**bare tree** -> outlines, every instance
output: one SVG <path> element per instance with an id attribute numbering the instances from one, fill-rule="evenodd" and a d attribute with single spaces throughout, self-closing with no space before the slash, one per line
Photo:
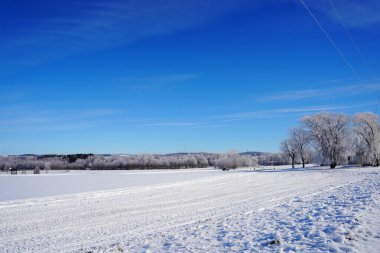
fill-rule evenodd
<path id="1" fill-rule="evenodd" d="M 321 152 L 323 158 L 327 160 L 331 168 L 335 168 L 343 159 L 347 151 L 350 137 L 350 121 L 348 117 L 343 114 L 331 113 L 322 113 L 311 116 L 303 117 L 302 123 L 307 130 L 315 144 L 317 151 Z"/>
<path id="2" fill-rule="evenodd" d="M 368 165 L 379 166 L 380 154 L 380 128 L 378 115 L 368 112 L 366 113 L 357 113 L 354 117 L 354 133 L 356 138 L 356 142 L 357 154 L 358 155 L 362 165 Z"/>
<path id="3" fill-rule="evenodd" d="M 299 127 L 300 128 L 294 128 L 290 129 L 289 134 L 289 139 L 291 143 L 295 146 L 296 151 L 301 159 L 303 168 L 305 168 L 305 163 L 310 153 L 309 147 L 311 138 L 310 134 L 306 132 L 303 128 Z"/>
<path id="4" fill-rule="evenodd" d="M 295 143 L 290 139 L 285 139 L 287 140 L 282 141 L 280 147 L 281 151 L 286 154 L 286 155 L 290 157 L 291 161 L 292 168 L 296 167 L 295 166 L 295 162 L 296 158 L 297 150 Z"/>

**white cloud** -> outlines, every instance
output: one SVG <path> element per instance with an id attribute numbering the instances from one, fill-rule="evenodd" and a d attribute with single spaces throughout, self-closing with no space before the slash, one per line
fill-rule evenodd
<path id="1" fill-rule="evenodd" d="M 368 27 L 376 24 L 380 24 L 380 2 L 377 0 L 331 0 L 336 8 L 339 13 L 347 26 L 354 28 L 359 28 Z M 339 23 L 339 19 L 333 9 L 329 1 L 329 0 L 325 0 L 323 1 L 307 1 L 312 7 L 319 10 L 324 12 L 334 21 Z"/>
<path id="2" fill-rule="evenodd" d="M 313 89 L 297 90 L 277 93 L 262 98 L 261 100 L 265 101 L 282 100 L 296 100 L 300 99 L 320 97 L 320 98 L 324 97 L 328 97 L 347 96 L 357 95 L 370 92 L 380 91 L 380 84 L 362 84 L 358 85 L 338 86 L 317 89 Z"/>
<path id="3" fill-rule="evenodd" d="M 169 121 L 167 122 L 162 122 L 150 123 L 142 125 L 142 126 L 153 127 L 188 127 L 205 125 L 209 124 L 206 122 L 183 122 L 177 121 L 179 122 L 173 121 Z"/>
<path id="4" fill-rule="evenodd" d="M 4 67 L 8 67 L 12 63 L 17 64 L 32 65 L 86 51 L 90 51 L 123 45 L 151 36 L 171 33 L 187 29 L 202 24 L 212 22 L 219 17 L 237 10 L 242 10 L 252 5 L 252 0 L 225 1 L 209 0 L 202 1 L 172 0 L 145 1 L 137 0 L 127 1 L 106 1 L 100 4 L 89 1 L 53 1 L 55 6 L 49 6 L 49 15 L 42 14 L 32 7 L 34 3 L 26 2 L 16 8 L 8 9 L 4 5 L 4 10 L 9 12 L 14 11 L 14 15 L 19 16 L 17 23 L 28 27 L 28 29 L 19 29 L 12 31 L 11 35 L 1 40 L 0 45 L 2 52 L 1 56 Z M 29 13 L 28 17 L 23 18 L 19 12 L 25 11 L 26 9 Z M 16 60 L 14 51 L 19 52 L 22 58 Z"/>
<path id="5" fill-rule="evenodd" d="M 364 105 L 321 105 L 319 106 L 300 107 L 288 108 L 281 108 L 266 110 L 257 111 L 243 112 L 221 116 L 217 117 L 222 121 L 227 122 L 247 120 L 257 119 L 274 118 L 282 117 L 287 116 L 301 116 L 313 113 L 316 113 L 326 111 L 336 111 L 359 107 Z"/>
<path id="6" fill-rule="evenodd" d="M 35 132 L 58 131 L 66 131 L 99 127 L 107 125 L 124 125 L 137 122 L 137 121 L 126 118 L 125 110 L 110 108 L 78 109 L 73 110 L 73 111 L 65 109 L 65 110 L 54 108 L 49 109 L 24 105 L 12 107 L 0 107 L 0 132 Z"/>
<path id="7" fill-rule="evenodd" d="M 195 79 L 199 76 L 195 74 L 186 73 L 184 74 L 178 74 L 160 75 L 143 77 L 131 78 L 121 78 L 114 80 L 114 88 L 119 90 L 127 88 L 128 89 L 135 92 L 142 92 L 160 89 L 164 87 L 167 88 L 173 87 L 175 85 L 184 83 L 191 80 Z"/>

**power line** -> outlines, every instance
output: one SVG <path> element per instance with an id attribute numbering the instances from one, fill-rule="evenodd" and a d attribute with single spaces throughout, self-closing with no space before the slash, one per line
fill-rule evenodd
<path id="1" fill-rule="evenodd" d="M 333 2 L 333 0 L 329 0 L 330 4 L 332 7 L 339 21 L 344 29 L 352 44 L 356 51 L 360 57 L 363 63 L 367 69 L 373 79 L 373 74 L 369 65 L 361 51 L 354 40 L 346 25 L 338 11 L 335 6 Z"/>
<path id="2" fill-rule="evenodd" d="M 362 79 L 358 73 L 350 63 L 339 48 L 334 41 L 315 16 L 308 7 L 306 3 L 302 0 L 299 0 L 309 14 L 314 20 L 317 24 L 320 29 L 325 35 L 329 41 L 330 43 L 335 49 L 346 64 L 350 69 L 355 76 L 361 81 L 362 81 Z"/>
<path id="3" fill-rule="evenodd" d="M 369 65 L 367 60 L 365 58 L 361 51 L 354 40 L 350 32 L 345 24 L 342 17 L 336 8 L 334 2 L 333 4 L 333 0 L 329 0 L 330 4 L 334 11 L 338 19 L 345 31 L 357 53 L 361 59 L 364 65 L 367 69 L 369 74 L 372 80 L 374 77 L 372 70 Z M 375 109 L 375 113 L 377 114 L 379 110 L 380 102 L 380 96 L 379 94 L 377 101 Z"/>

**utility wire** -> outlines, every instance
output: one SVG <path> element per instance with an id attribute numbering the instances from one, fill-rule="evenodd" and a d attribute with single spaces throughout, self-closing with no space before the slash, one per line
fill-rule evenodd
<path id="1" fill-rule="evenodd" d="M 361 51 L 357 45 L 348 29 L 343 20 L 342 16 L 340 15 L 333 2 L 333 0 L 329 0 L 330 4 L 334 11 L 337 17 L 345 31 L 347 35 L 351 41 L 353 46 L 360 57 L 364 65 L 367 69 L 369 73 L 372 80 L 374 79 L 374 76 L 372 70 L 369 65 L 368 62 L 365 58 Z M 378 114 L 380 103 L 380 96 L 379 94 L 377 101 L 375 109 L 376 114 Z"/>
<path id="2" fill-rule="evenodd" d="M 350 69 L 355 76 L 361 81 L 362 81 L 362 79 L 358 73 L 350 63 L 339 48 L 334 41 L 315 16 L 308 7 L 306 3 L 302 0 L 299 0 L 309 14 L 317 24 L 320 29 L 325 35 L 329 41 L 330 43 L 335 49 L 346 64 Z"/>
<path id="3" fill-rule="evenodd" d="M 356 51 L 360 57 L 363 63 L 367 69 L 371 76 L 371 78 L 373 78 L 373 74 L 371 69 L 367 61 L 359 48 L 353 38 L 341 16 L 335 6 L 333 2 L 333 0 L 329 0 L 330 4 L 332 7 L 339 21 L 344 29 L 352 44 Z"/>

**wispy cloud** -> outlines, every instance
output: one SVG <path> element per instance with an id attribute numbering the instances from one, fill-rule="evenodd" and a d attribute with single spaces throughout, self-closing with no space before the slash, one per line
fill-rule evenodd
<path id="1" fill-rule="evenodd" d="M 336 78 L 334 79 L 329 79 L 317 81 L 316 83 L 323 84 L 328 84 L 335 85 L 333 84 L 338 85 L 344 83 L 348 83 L 353 80 L 349 78 Z"/>
<path id="2" fill-rule="evenodd" d="M 93 1 L 62 1 L 42 2 L 38 1 L 26 2 L 21 5 L 5 4 L 0 4 L 0 9 L 4 9 L 7 16 L 7 24 L 12 30 L 3 32 L 9 36 L 3 37 L 0 43 L 2 51 L 3 64 L 16 61 L 25 64 L 37 64 L 41 62 L 50 60 L 85 51 L 89 51 L 123 45 L 149 36 L 172 33 L 190 28 L 204 23 L 211 22 L 217 18 L 231 12 L 244 9 L 253 4 L 250 0 L 226 1 L 208 0 L 204 1 L 170 0 L 146 1 L 136 0 L 124 1 L 120 0 L 112 1 L 104 1 L 100 4 Z M 46 15 L 40 11 L 42 5 L 48 10 Z M 13 25 L 19 27 L 28 29 L 13 29 Z M 23 15 L 24 10 L 29 15 Z M 12 15 L 18 18 L 12 20 Z M 22 54 L 13 54 L 20 51 Z M 15 55 L 19 56 L 18 60 Z"/>
<path id="3" fill-rule="evenodd" d="M 360 0 L 333 0 L 333 2 L 343 19 L 347 26 L 354 28 L 360 28 L 372 26 L 380 23 L 380 2 L 376 0 L 368 0 L 364 1 Z M 323 12 L 327 14 L 330 18 L 332 20 L 339 23 L 338 17 L 337 16 L 330 4 L 329 1 L 310 1 L 310 0 L 306 2 L 313 8 Z"/>
<path id="4" fill-rule="evenodd" d="M 195 74 L 173 74 L 171 75 L 165 75 L 157 76 L 145 77 L 137 79 L 137 80 L 150 82 L 161 83 L 175 82 L 182 81 L 186 81 L 191 80 L 196 78 L 198 76 Z"/>
<path id="5" fill-rule="evenodd" d="M 282 92 L 266 96 L 259 100 L 265 101 L 282 100 L 297 100 L 302 99 L 319 97 L 320 98 L 327 97 L 348 96 L 357 95 L 370 92 L 380 91 L 380 83 L 378 84 L 363 84 L 357 85 L 339 86 L 317 89 L 296 90 L 292 91 Z"/>
<path id="6" fill-rule="evenodd" d="M 100 108 L 102 109 L 97 109 L 85 110 L 79 111 L 77 114 L 78 117 L 92 118 L 93 117 L 100 117 L 116 115 L 125 112 L 125 110 L 119 109 L 114 109 L 104 108 Z"/>
<path id="7" fill-rule="evenodd" d="M 115 89 L 127 89 L 136 92 L 143 92 L 155 90 L 164 88 L 169 89 L 179 84 L 182 84 L 195 79 L 199 76 L 195 74 L 184 73 L 186 74 L 179 74 L 161 75 L 142 77 L 132 78 L 121 78 L 114 80 L 115 86 L 114 84 Z"/>
<path id="8" fill-rule="evenodd" d="M 210 120 L 206 121 L 172 121 L 162 122 L 148 123 L 140 125 L 138 126 L 143 127 L 164 128 L 180 128 L 195 129 L 199 129 L 220 128 L 224 128 L 233 126 L 233 125 L 220 120 L 211 119 L 213 120 L 208 119 Z"/>
<path id="9" fill-rule="evenodd" d="M 74 131 L 104 127 L 136 127 L 159 128 L 173 128 L 188 129 L 195 128 L 199 129 L 233 127 L 241 121 L 259 120 L 262 119 L 292 117 L 299 117 L 320 112 L 331 111 L 337 112 L 341 111 L 345 112 L 355 108 L 363 107 L 374 103 L 353 105 L 326 105 L 284 108 L 278 108 L 263 110 L 240 112 L 223 115 L 206 117 L 202 119 L 186 120 L 174 120 L 153 122 L 149 119 L 134 119 L 126 116 L 125 111 L 105 108 L 101 109 L 87 110 L 80 110 L 75 114 L 71 114 L 66 112 L 61 114 L 57 111 L 50 110 L 25 110 L 25 107 L 9 108 L 0 108 L 0 134 L 4 133 L 35 132 L 51 132 Z M 13 109 L 11 114 L 5 113 L 8 109 Z"/>
<path id="10" fill-rule="evenodd" d="M 20 106 L 13 107 L 4 107 L 0 108 L 0 133 L 15 132 L 35 132 L 68 131 L 74 130 L 95 128 L 107 125 L 112 125 L 129 124 L 135 121 L 127 118 L 124 110 L 109 108 L 83 109 L 77 109 L 73 111 L 54 109 L 38 108 L 31 106 Z"/>
<path id="11" fill-rule="evenodd" d="M 179 122 L 173 121 L 170 121 L 166 122 L 160 122 L 143 124 L 142 126 L 151 127 L 186 127 L 201 126 L 208 125 L 208 123 L 206 122 L 185 122 L 177 121 Z"/>
<path id="12" fill-rule="evenodd" d="M 313 113 L 316 113 L 326 111 L 337 111 L 364 106 L 362 105 L 321 105 L 319 106 L 298 107 L 290 108 L 281 108 L 266 110 L 257 111 L 243 112 L 226 115 L 218 116 L 217 118 L 225 122 L 229 122 L 246 120 L 259 119 L 272 118 L 276 118 L 290 116 L 301 116 Z"/>
<path id="13" fill-rule="evenodd" d="M 2 21 L 2 38 L 0 42 L 1 56 L 0 66 L 4 68 L 14 65 L 32 65 L 86 51 L 90 51 L 124 45 L 145 38 L 156 35 L 168 34 L 188 29 L 203 24 L 211 22 L 229 13 L 254 7 L 257 3 L 266 1 L 239 0 L 231 1 L 210 0 L 198 1 L 176 0 L 164 0 L 152 1 L 134 0 L 124 1 L 120 0 L 99 2 L 87 0 L 81 1 L 26 1 L 21 4 L 16 1 L 0 1 L 0 15 L 6 16 Z M 376 0 L 361 1 L 357 0 L 333 0 L 336 6 L 348 27 L 365 27 L 380 23 L 380 2 Z M 312 8 L 323 12 L 334 21 L 339 22 L 328 1 L 307 1 Z M 277 5 L 287 1 L 299 2 L 295 0 L 280 1 L 276 0 Z M 41 13 L 41 8 L 47 10 Z"/>
<path id="14" fill-rule="evenodd" d="M 329 105 L 309 106 L 303 107 L 281 108 L 277 108 L 273 109 L 234 113 L 230 114 L 211 117 L 206 118 L 204 121 L 168 121 L 149 123 L 143 124 L 139 126 L 146 127 L 169 127 L 192 128 L 209 128 L 228 127 L 233 126 L 233 123 L 239 121 L 255 120 L 273 118 L 279 118 L 293 116 L 300 117 L 311 114 L 320 112 L 333 111 L 343 111 L 354 108 L 358 108 L 369 104 L 362 104 L 358 105 Z"/>

